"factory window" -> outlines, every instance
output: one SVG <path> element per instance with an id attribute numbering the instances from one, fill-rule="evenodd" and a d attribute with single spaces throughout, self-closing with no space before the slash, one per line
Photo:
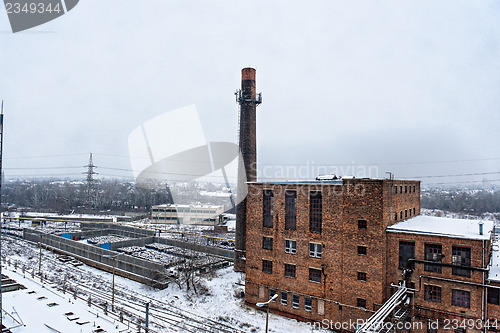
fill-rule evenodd
<path id="1" fill-rule="evenodd" d="M 285 264 L 285 276 L 288 277 L 295 278 L 296 276 L 296 265 L 290 264 Z"/>
<path id="2" fill-rule="evenodd" d="M 306 311 L 310 311 L 308 312 L 312 311 L 312 298 L 306 296 L 304 300 L 304 310 Z"/>
<path id="3" fill-rule="evenodd" d="M 466 308 L 470 308 L 470 292 L 461 290 L 453 289 L 452 290 L 452 305 L 458 306 Z"/>
<path id="4" fill-rule="evenodd" d="M 321 269 L 309 268 L 309 281 L 314 282 L 322 283 L 321 282 Z"/>
<path id="5" fill-rule="evenodd" d="M 358 229 L 367 229 L 367 220 L 365 219 L 358 219 Z"/>
<path id="6" fill-rule="evenodd" d="M 409 259 L 414 259 L 415 257 L 415 242 L 401 241 L 399 243 L 399 268 L 402 269 L 411 268 L 409 269 L 414 269 L 414 264 L 411 260 L 410 262 Z"/>
<path id="7" fill-rule="evenodd" d="M 288 301 L 288 296 L 287 292 L 283 292 L 282 290 L 281 295 L 281 304 L 286 305 L 287 305 Z"/>
<path id="8" fill-rule="evenodd" d="M 263 237 L 262 246 L 263 249 L 272 250 L 273 250 L 273 238 L 271 237 Z"/>
<path id="9" fill-rule="evenodd" d="M 413 186 L 413 192 L 415 193 L 416 192 L 416 188 L 414 184 Z"/>
<path id="10" fill-rule="evenodd" d="M 270 299 L 276 294 L 276 290 L 274 289 L 269 289 L 269 299 Z M 273 302 L 277 301 L 275 300 L 271 301 Z"/>
<path id="11" fill-rule="evenodd" d="M 367 277 L 367 274 L 364 272 L 357 272 L 357 280 L 362 281 L 366 281 Z"/>
<path id="12" fill-rule="evenodd" d="M 408 189 L 406 185 L 405 186 L 405 193 L 408 193 Z"/>
<path id="13" fill-rule="evenodd" d="M 290 240 L 286 239 L 285 242 L 285 253 L 296 254 L 296 241 L 294 240 Z"/>
<path id="14" fill-rule="evenodd" d="M 264 190 L 263 195 L 263 226 L 272 228 L 273 226 L 273 192 L 270 190 Z"/>
<path id="15" fill-rule="evenodd" d="M 318 191 L 310 192 L 310 221 L 309 228 L 310 232 L 318 233 L 322 233 L 322 193 Z"/>
<path id="16" fill-rule="evenodd" d="M 408 210 L 405 210 L 405 218 L 409 217 L 408 216 Z"/>
<path id="17" fill-rule="evenodd" d="M 403 187 L 404 186 L 400 185 L 400 193 L 403 193 Z"/>
<path id="18" fill-rule="evenodd" d="M 357 298 L 357 307 L 366 308 L 366 300 L 361 298 Z"/>
<path id="19" fill-rule="evenodd" d="M 436 244 L 425 244 L 425 260 L 430 261 L 441 263 L 442 259 L 442 245 Z M 424 270 L 427 271 L 441 273 L 441 266 L 439 265 L 435 265 L 425 264 L 424 266 Z"/>
<path id="20" fill-rule="evenodd" d="M 322 245 L 319 243 L 309 243 L 309 253 L 310 257 L 321 258 L 322 250 Z"/>
<path id="21" fill-rule="evenodd" d="M 272 274 L 272 262 L 271 260 L 267 260 L 263 259 L 262 262 L 262 272 Z"/>
<path id="22" fill-rule="evenodd" d="M 298 309 L 300 304 L 300 299 L 299 295 L 292 295 L 292 306 L 293 308 Z"/>
<path id="23" fill-rule="evenodd" d="M 414 207 L 413 209 L 413 215 L 417 214 L 416 213 L 416 211 Z"/>
<path id="24" fill-rule="evenodd" d="M 290 230 L 295 230 L 296 228 L 296 195 L 297 195 L 296 191 L 285 191 L 285 229 Z"/>
<path id="25" fill-rule="evenodd" d="M 358 251 L 358 255 L 366 255 L 367 253 L 367 247 L 365 246 L 359 246 L 357 247 Z"/>
<path id="26" fill-rule="evenodd" d="M 471 248 L 452 246 L 452 264 L 457 266 L 470 267 L 471 265 Z M 452 267 L 452 274 L 461 276 L 470 277 L 471 275 L 471 270 L 466 268 L 456 267 Z"/>
<path id="27" fill-rule="evenodd" d="M 398 193 L 397 188 L 397 186 L 394 186 L 394 194 L 397 194 Z"/>
<path id="28" fill-rule="evenodd" d="M 441 287 L 437 286 L 429 285 L 425 285 L 424 290 L 424 299 L 427 301 L 441 303 Z"/>
<path id="29" fill-rule="evenodd" d="M 495 288 L 491 288 L 489 287 L 487 291 L 488 295 L 488 302 L 489 304 L 500 305 L 500 289 Z"/>
<path id="30" fill-rule="evenodd" d="M 395 213 L 394 220 L 398 221 L 396 220 L 398 220 L 398 215 L 396 211 Z"/>

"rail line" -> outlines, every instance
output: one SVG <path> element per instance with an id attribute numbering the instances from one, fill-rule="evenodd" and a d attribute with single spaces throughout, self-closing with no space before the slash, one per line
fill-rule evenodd
<path id="1" fill-rule="evenodd" d="M 109 311 L 108 314 L 116 318 L 120 318 L 120 311 L 123 315 L 123 319 L 131 324 L 144 322 L 144 303 L 150 303 L 150 318 L 154 328 L 150 327 L 150 332 L 181 330 L 179 332 L 236 333 L 245 333 L 245 331 L 227 324 L 214 320 L 172 305 L 164 301 L 153 298 L 128 289 L 115 284 L 115 302 L 114 307 L 119 312 Z M 69 294 L 73 293 L 82 300 L 87 301 L 85 297 L 90 298 L 90 304 L 103 310 L 111 304 L 111 289 L 110 282 L 103 279 L 102 277 L 60 261 L 52 255 L 44 254 L 43 266 L 55 265 L 56 269 L 44 269 L 41 279 L 45 279 L 56 285 L 57 289 Z M 32 255 L 28 256 L 28 260 L 23 262 L 23 272 L 28 268 L 33 273 L 38 270 L 38 260 L 34 260 L 38 255 L 38 248 L 33 247 L 34 243 L 9 236 L 1 235 L 18 245 L 32 244 L 23 248 L 30 251 Z M 64 270 L 64 275 L 59 273 Z M 99 288 L 93 286 L 99 284 Z"/>

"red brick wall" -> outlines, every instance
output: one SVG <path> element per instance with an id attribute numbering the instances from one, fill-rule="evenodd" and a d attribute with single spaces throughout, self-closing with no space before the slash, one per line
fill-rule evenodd
<path id="1" fill-rule="evenodd" d="M 467 283 L 483 284 L 483 271 L 471 270 L 471 277 L 466 277 L 452 274 L 452 267 L 442 266 L 442 273 L 424 271 L 424 263 L 415 263 L 415 268 L 411 280 L 415 285 L 415 304 L 419 307 L 432 310 L 425 310 L 417 311 L 416 314 L 425 317 L 444 320 L 445 318 L 452 319 L 456 318 L 461 320 L 466 318 L 482 319 L 483 294 L 484 288 Z M 392 283 L 397 284 L 401 279 L 402 270 L 398 268 L 399 264 L 399 241 L 415 241 L 415 259 L 425 260 L 425 244 L 441 244 L 443 257 L 442 263 L 452 265 L 452 246 L 471 247 L 471 267 L 486 268 L 488 260 L 489 241 L 485 241 L 484 265 L 483 261 L 483 244 L 481 240 L 461 239 L 437 236 L 407 233 L 388 232 L 388 256 L 387 285 Z M 470 292 L 470 308 L 466 308 L 452 305 L 452 289 L 464 290 Z M 441 302 L 431 302 L 424 299 L 424 285 L 441 286 Z M 455 280 L 459 282 L 444 281 L 439 279 Z M 468 282 L 461 284 L 460 281 Z"/>
<path id="2" fill-rule="evenodd" d="M 394 182 L 387 180 L 354 179 L 344 181 L 344 185 L 298 184 L 288 183 L 280 184 L 250 183 L 247 208 L 246 302 L 253 303 L 268 300 L 268 288 L 290 291 L 288 306 L 281 305 L 279 300 L 271 305 L 272 309 L 313 320 L 320 321 L 325 318 L 339 322 L 369 317 L 384 301 L 386 287 L 384 279 L 387 261 L 386 248 L 387 239 L 385 229 L 390 223 L 390 208 L 401 210 L 415 207 L 416 214 L 419 214 L 419 182 L 397 182 L 402 184 L 415 185 L 415 192 L 399 194 L 392 195 L 391 186 Z M 310 190 L 321 190 L 323 194 L 323 230 L 321 234 L 309 232 L 309 194 Z M 285 230 L 285 189 L 297 189 L 297 230 Z M 263 227 L 262 214 L 263 189 L 272 189 L 274 193 L 274 228 Z M 317 242 L 323 244 L 322 259 L 309 257 L 309 242 Z M 323 269 L 324 274 L 321 284 L 309 281 L 309 267 Z M 297 254 L 284 253 L 285 239 L 297 240 Z M 296 278 L 284 277 L 284 263 L 296 264 Z M 262 259 L 273 260 L 273 274 L 268 274 L 262 272 Z M 262 236 L 273 237 L 273 251 L 262 249 Z M 314 296 L 312 312 L 304 311 L 304 295 Z M 299 309 L 292 309 L 291 299 L 293 292 L 301 296 Z M 317 299 L 325 299 L 325 315 L 317 315 Z M 367 310 L 357 308 L 357 298 L 365 298 Z M 367 229 L 358 229 L 358 219 L 366 219 Z M 358 255 L 357 246 L 366 246 L 367 256 Z M 358 281 L 357 276 L 358 272 L 366 273 L 367 281 Z M 266 286 L 263 298 L 259 298 L 259 285 Z"/>

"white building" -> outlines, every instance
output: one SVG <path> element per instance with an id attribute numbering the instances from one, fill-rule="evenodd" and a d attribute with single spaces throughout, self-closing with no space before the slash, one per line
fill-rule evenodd
<path id="1" fill-rule="evenodd" d="M 160 205 L 152 206 L 152 219 L 153 223 L 170 224 L 199 225 L 217 225 L 221 215 L 224 211 L 224 205 L 217 206 L 213 205 L 191 205 L 169 204 Z"/>

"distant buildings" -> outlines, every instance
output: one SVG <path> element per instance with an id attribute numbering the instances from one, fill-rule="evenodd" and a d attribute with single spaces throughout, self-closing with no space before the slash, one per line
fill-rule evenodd
<path id="1" fill-rule="evenodd" d="M 406 288 L 402 300 L 383 320 L 403 323 L 408 322 L 421 323 L 422 327 L 415 332 L 440 332 L 452 328 L 450 320 L 469 321 L 466 331 L 475 332 L 490 319 L 492 325 L 500 316 L 499 293 L 500 279 L 498 247 L 492 249 L 493 221 L 484 221 L 480 228 L 478 221 L 439 218 L 420 216 L 420 182 L 383 179 L 333 179 L 324 181 L 282 182 L 270 183 L 256 182 L 248 183 L 246 263 L 246 301 L 251 304 L 266 301 L 277 292 L 280 296 L 270 306 L 272 311 L 300 319 L 328 323 L 326 327 L 339 331 L 354 331 L 356 326 L 345 326 L 351 321 L 368 318 L 378 311 L 404 281 Z"/>
<path id="2" fill-rule="evenodd" d="M 153 223 L 170 224 L 201 225 L 218 225 L 221 215 L 224 211 L 224 205 L 217 206 L 215 205 L 201 205 L 197 206 L 191 205 L 167 204 L 152 206 L 152 219 Z"/>

